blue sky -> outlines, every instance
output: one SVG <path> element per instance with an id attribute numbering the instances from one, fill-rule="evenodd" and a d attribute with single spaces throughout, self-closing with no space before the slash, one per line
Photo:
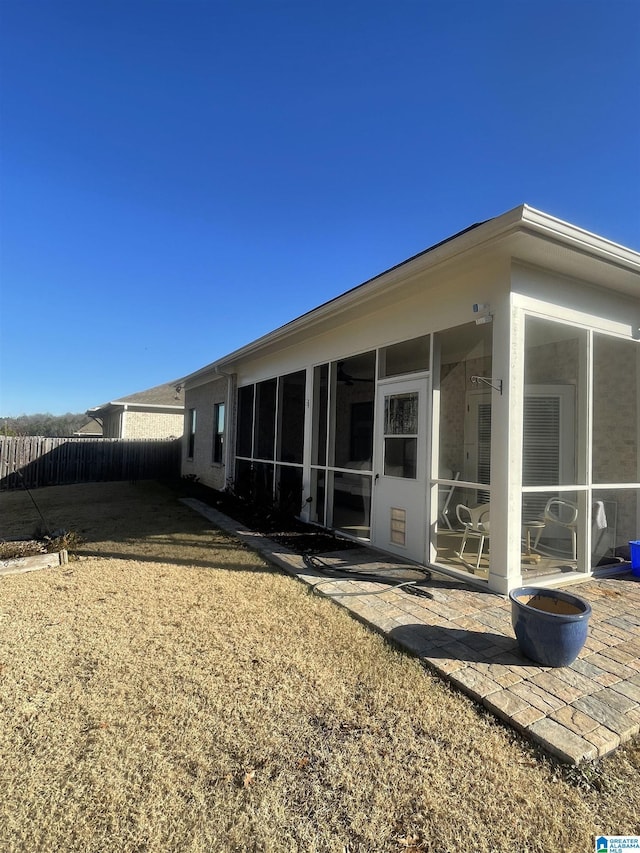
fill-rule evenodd
<path id="1" fill-rule="evenodd" d="M 640 4 L 635 0 L 325 0 L 101 0 L 0 0 L 0 415 L 77 412 L 189 373 L 474 222 L 495 216 L 524 202 L 635 249 L 640 249 Z"/>

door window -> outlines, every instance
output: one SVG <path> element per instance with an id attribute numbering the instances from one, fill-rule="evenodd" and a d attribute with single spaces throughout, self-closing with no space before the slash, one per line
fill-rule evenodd
<path id="1" fill-rule="evenodd" d="M 418 412 L 418 392 L 412 392 L 385 396 L 384 419 L 384 476 L 393 476 L 409 479 L 416 479 L 417 475 Z"/>

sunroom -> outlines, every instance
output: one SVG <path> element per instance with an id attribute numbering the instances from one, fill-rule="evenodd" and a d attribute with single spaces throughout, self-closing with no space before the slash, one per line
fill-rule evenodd
<path id="1" fill-rule="evenodd" d="M 204 425 L 185 442 L 184 471 L 219 489 L 226 485 L 252 500 L 276 504 L 297 516 L 412 563 L 429 566 L 501 593 L 522 584 L 557 585 L 620 569 L 632 541 L 640 536 L 640 462 L 638 455 L 640 388 L 640 254 L 524 206 L 471 228 L 185 378 L 187 423 Z M 220 407 L 233 415 L 221 427 Z"/>

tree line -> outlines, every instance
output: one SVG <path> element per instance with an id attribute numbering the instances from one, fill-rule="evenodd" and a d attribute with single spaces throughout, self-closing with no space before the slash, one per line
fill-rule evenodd
<path id="1" fill-rule="evenodd" d="M 32 436 L 55 437 L 70 437 L 88 420 L 86 413 L 68 413 L 61 415 L 53 415 L 48 412 L 29 415 L 24 414 L 17 417 L 0 417 L 0 435 L 7 436 Z"/>

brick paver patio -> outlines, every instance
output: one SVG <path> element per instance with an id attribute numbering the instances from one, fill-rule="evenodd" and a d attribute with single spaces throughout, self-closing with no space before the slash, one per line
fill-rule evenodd
<path id="1" fill-rule="evenodd" d="M 508 723 L 564 762 L 573 763 L 600 758 L 639 733 L 640 725 L 640 581 L 628 572 L 614 578 L 594 580 L 572 587 L 593 606 L 588 639 L 577 660 L 567 668 L 540 667 L 521 655 L 513 634 L 509 600 L 434 572 L 430 580 L 410 566 L 384 559 L 372 551 L 361 548 L 304 558 L 249 530 L 197 500 L 185 499 L 185 503 L 277 565 L 349 610 L 359 619 L 417 656 L 420 660 Z M 412 579 L 417 586 L 396 586 Z M 379 574 L 383 581 L 369 579 Z"/>

